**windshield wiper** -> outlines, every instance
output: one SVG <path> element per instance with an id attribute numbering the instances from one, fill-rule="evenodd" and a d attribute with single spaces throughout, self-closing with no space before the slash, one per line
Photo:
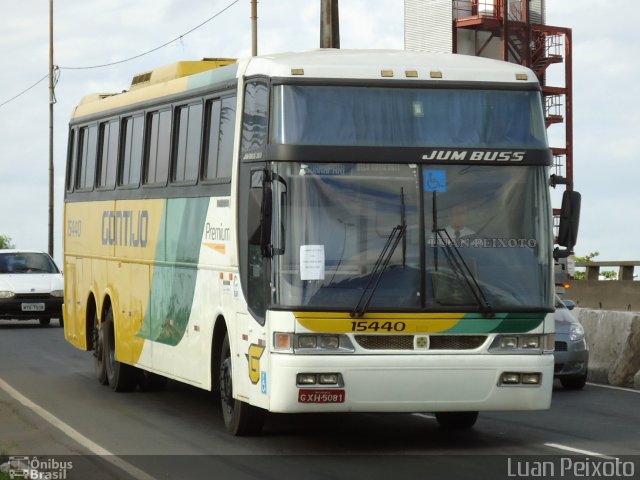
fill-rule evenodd
<path id="1" fill-rule="evenodd" d="M 401 239 L 403 240 L 403 248 L 402 252 L 403 258 L 402 263 L 404 268 L 406 261 L 406 240 L 405 236 L 406 230 L 406 219 L 404 190 L 401 186 L 400 193 L 401 200 L 400 207 L 400 218 L 401 224 L 394 227 L 391 232 L 369 276 L 369 279 L 356 305 L 350 314 L 351 318 L 364 316 L 366 310 L 393 255 Z M 370 287 L 370 291 L 366 294 Z"/>
<path id="2" fill-rule="evenodd" d="M 492 317 L 494 312 L 477 280 L 473 274 L 467 263 L 464 259 L 459 249 L 445 228 L 437 228 L 435 231 L 438 240 L 440 240 L 445 248 L 444 252 L 447 259 L 456 272 L 462 275 L 464 280 L 475 299 L 483 314 L 488 317 Z"/>
<path id="3" fill-rule="evenodd" d="M 493 309 L 489 303 L 483 291 L 469 267 L 460 252 L 458 247 L 453 240 L 445 228 L 439 228 L 438 223 L 438 213 L 436 199 L 436 192 L 434 189 L 432 199 L 432 233 L 435 234 L 435 247 L 434 256 L 435 270 L 438 271 L 438 242 L 441 240 L 445 248 L 444 252 L 447 259 L 457 273 L 461 274 L 464 279 L 482 312 L 486 316 L 491 318 L 494 314 Z"/>
<path id="4" fill-rule="evenodd" d="M 392 230 L 369 276 L 369 279 L 356 305 L 350 315 L 352 317 L 362 317 L 364 314 L 373 296 L 396 248 L 403 237 L 406 229 L 406 225 L 397 225 Z"/>

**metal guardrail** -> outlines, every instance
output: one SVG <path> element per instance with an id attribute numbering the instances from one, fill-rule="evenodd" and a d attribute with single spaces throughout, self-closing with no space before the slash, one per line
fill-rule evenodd
<path id="1" fill-rule="evenodd" d="M 602 261 L 596 262 L 590 261 L 592 262 L 575 262 L 576 267 L 586 267 L 586 280 L 599 280 L 600 270 L 601 267 L 619 267 L 618 280 L 626 281 L 630 281 L 634 280 L 634 267 L 640 267 L 640 261 Z"/>

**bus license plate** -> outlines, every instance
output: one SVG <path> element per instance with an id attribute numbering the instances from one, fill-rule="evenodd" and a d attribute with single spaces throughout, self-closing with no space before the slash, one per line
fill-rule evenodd
<path id="1" fill-rule="evenodd" d="M 299 403 L 344 403 L 345 399 L 345 390 L 327 390 L 305 389 L 299 390 L 298 399 Z"/>
<path id="2" fill-rule="evenodd" d="M 24 312 L 33 312 L 44 311 L 45 309 L 45 304 L 43 303 L 22 303 L 21 306 L 21 310 Z"/>

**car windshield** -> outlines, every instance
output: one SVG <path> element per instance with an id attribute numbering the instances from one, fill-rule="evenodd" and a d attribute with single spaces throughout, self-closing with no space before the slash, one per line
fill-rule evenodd
<path id="1" fill-rule="evenodd" d="M 286 195 L 279 195 L 278 203 L 283 205 L 276 217 L 275 243 L 286 248 L 274 258 L 273 300 L 276 305 L 350 310 L 357 305 L 372 277 L 376 286 L 369 306 L 379 309 L 401 308 L 412 310 L 447 308 L 475 310 L 489 306 L 496 309 L 523 308 L 548 308 L 552 305 L 550 264 L 551 238 L 545 171 L 544 167 L 439 165 L 435 167 L 401 164 L 330 164 L 278 163 L 275 170 L 286 185 Z M 386 243 L 396 243 L 395 248 L 385 248 Z"/>
<path id="2" fill-rule="evenodd" d="M 49 273 L 47 274 L 59 273 L 59 270 L 49 256 L 43 253 L 31 252 L 13 252 L 9 253 L 0 253 L 0 274 L 18 274 L 41 273 Z"/>

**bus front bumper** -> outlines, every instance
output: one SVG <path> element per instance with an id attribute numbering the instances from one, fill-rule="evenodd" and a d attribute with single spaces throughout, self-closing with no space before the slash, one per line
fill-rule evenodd
<path id="1" fill-rule="evenodd" d="M 269 386 L 269 411 L 283 413 L 308 412 L 408 412 L 541 410 L 550 408 L 554 371 L 554 355 L 387 355 L 321 356 L 282 354 L 272 353 Z M 341 384 L 336 386 L 320 385 L 297 385 L 297 376 L 302 373 L 336 373 L 341 375 Z M 540 385 L 502 384 L 501 379 L 504 373 L 540 373 Z"/>

